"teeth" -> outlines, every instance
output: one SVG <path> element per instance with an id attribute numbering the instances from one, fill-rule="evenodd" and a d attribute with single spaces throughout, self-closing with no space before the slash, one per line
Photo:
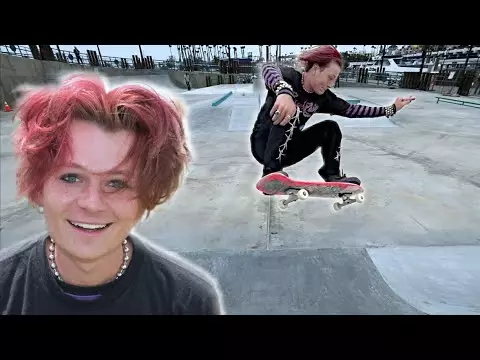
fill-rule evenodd
<path id="1" fill-rule="evenodd" d="M 86 229 L 92 230 L 97 229 L 101 229 L 106 227 L 107 225 L 108 224 L 103 225 L 89 224 L 82 223 L 70 222 L 74 225 L 78 227 L 80 227 Z"/>

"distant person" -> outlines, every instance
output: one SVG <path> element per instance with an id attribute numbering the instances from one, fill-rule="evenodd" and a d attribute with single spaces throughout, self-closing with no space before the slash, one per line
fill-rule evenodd
<path id="1" fill-rule="evenodd" d="M 304 70 L 298 71 L 293 68 L 268 64 L 264 66 L 262 72 L 264 84 L 268 91 L 267 98 L 259 113 L 250 137 L 252 155 L 263 167 L 263 176 L 276 172 L 283 172 L 284 168 L 300 162 L 320 148 L 323 159 L 323 166 L 319 168 L 318 173 L 327 182 L 334 181 L 352 183 L 360 185 L 361 181 L 356 177 L 347 177 L 340 169 L 340 155 L 342 135 L 339 125 L 333 120 L 322 121 L 303 130 L 305 125 L 314 113 L 323 113 L 352 118 L 390 117 L 412 101 L 413 97 L 397 98 L 394 104 L 383 107 L 372 107 L 361 105 L 353 105 L 335 95 L 330 89 L 335 83 L 343 67 L 342 55 L 332 46 L 320 46 L 303 52 L 298 59 Z"/>
<path id="2" fill-rule="evenodd" d="M 479 95 L 480 93 L 480 75 L 477 77 L 475 89 L 474 91 L 474 95 Z"/>
<path id="3" fill-rule="evenodd" d="M 80 52 L 77 47 L 74 47 L 74 50 L 73 50 L 76 57 L 77 61 L 79 64 L 83 64 L 83 60 L 80 55 Z"/>
<path id="4" fill-rule="evenodd" d="M 0 314 L 127 315 L 213 315 L 224 313 L 220 295 L 214 280 L 204 271 L 176 255 L 168 253 L 133 232 L 133 228 L 159 206 L 172 197 L 180 185 L 190 154 L 185 135 L 184 109 L 177 100 L 136 85 L 124 85 L 107 91 L 98 76 L 73 76 L 57 87 L 41 87 L 22 98 L 18 114 L 20 122 L 15 138 L 19 161 L 17 175 L 19 191 L 44 215 L 47 231 L 32 239 L 0 251 Z"/>
<path id="5" fill-rule="evenodd" d="M 191 89 L 190 78 L 190 74 L 187 72 L 185 72 L 184 76 L 184 80 L 187 88 L 189 92 Z"/>

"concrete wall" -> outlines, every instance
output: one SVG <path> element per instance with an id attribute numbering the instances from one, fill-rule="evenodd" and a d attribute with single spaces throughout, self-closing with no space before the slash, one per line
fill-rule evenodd
<path id="1" fill-rule="evenodd" d="M 226 74 L 215 73 L 207 72 L 190 72 L 191 87 L 196 88 L 200 88 L 207 87 L 208 85 L 207 79 L 210 78 L 210 86 L 213 86 L 223 84 L 229 84 L 230 79 L 230 75 Z M 176 86 L 180 87 L 185 88 L 184 77 L 185 71 L 170 71 L 169 74 L 171 80 Z M 246 74 L 232 75 L 235 83 L 239 77 L 244 77 Z"/>
<path id="2" fill-rule="evenodd" d="M 180 88 L 186 88 L 184 81 L 184 71 L 162 70 L 157 69 L 151 70 L 120 69 L 118 68 L 94 68 L 77 64 L 69 64 L 53 61 L 45 61 L 0 54 L 0 103 L 2 107 L 5 100 L 13 107 L 18 94 L 14 90 L 19 86 L 25 84 L 43 84 L 56 81 L 59 75 L 74 71 L 95 71 L 110 77 L 125 76 L 167 75 L 173 85 Z M 229 84 L 229 75 L 203 72 L 190 73 L 191 84 L 193 88 L 201 88 L 207 86 L 207 78 L 210 78 L 212 86 L 222 83 L 222 78 L 224 84 Z M 236 81 L 237 77 L 236 75 L 233 80 Z"/>
<path id="3" fill-rule="evenodd" d="M 16 92 L 13 90 L 20 85 L 25 84 L 40 84 L 56 81 L 58 76 L 65 72 L 78 71 L 95 71 L 110 77 L 125 76 L 139 76 L 160 75 L 167 76 L 171 83 L 175 86 L 184 89 L 186 88 L 184 81 L 184 71 L 164 70 L 157 69 L 151 70 L 120 69 L 118 68 L 94 68 L 77 64 L 69 64 L 53 61 L 45 61 L 0 54 L 0 107 L 6 100 L 11 106 L 15 106 Z M 206 87 L 208 83 L 212 86 L 230 83 L 230 75 L 224 74 L 205 72 L 195 72 L 190 74 L 192 88 L 201 88 Z M 349 79 L 347 82 L 340 80 L 340 87 L 378 87 L 376 83 L 361 84 Z M 233 80 L 235 83 L 240 75 L 233 75 Z M 380 85 L 380 87 L 388 87 L 385 85 Z"/>
<path id="4" fill-rule="evenodd" d="M 15 105 L 15 100 L 18 94 L 14 90 L 19 86 L 25 84 L 32 84 L 32 85 L 49 83 L 57 80 L 58 76 L 73 71 L 94 71 L 93 67 L 76 64 L 68 64 L 60 62 L 50 61 L 44 61 L 0 54 L 0 100 L 2 105 L 5 100 L 11 105 Z M 95 68 L 99 73 L 109 76 L 131 76 L 138 75 L 167 74 L 169 71 L 161 70 L 137 70 L 129 69 L 129 70 L 110 68 Z"/>

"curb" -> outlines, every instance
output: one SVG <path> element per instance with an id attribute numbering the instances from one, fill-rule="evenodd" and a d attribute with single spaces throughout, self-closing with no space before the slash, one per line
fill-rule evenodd
<path id="1" fill-rule="evenodd" d="M 217 100 L 212 103 L 212 106 L 215 107 L 219 105 L 223 102 L 234 93 L 231 91 L 229 92 Z"/>

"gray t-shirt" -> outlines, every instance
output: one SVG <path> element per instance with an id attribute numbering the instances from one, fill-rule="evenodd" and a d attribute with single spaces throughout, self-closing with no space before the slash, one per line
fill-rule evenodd
<path id="1" fill-rule="evenodd" d="M 0 252 L 0 314 L 59 315 L 219 315 L 224 313 L 221 294 L 212 278 L 202 270 L 177 256 L 157 248 L 134 234 L 128 237 L 134 248 L 132 259 L 125 273 L 118 279 L 106 284 L 94 287 L 80 287 L 67 284 L 58 280 L 50 270 L 46 254 L 46 247 L 49 239 L 47 234 L 43 234 L 39 238 L 13 246 Z"/>

